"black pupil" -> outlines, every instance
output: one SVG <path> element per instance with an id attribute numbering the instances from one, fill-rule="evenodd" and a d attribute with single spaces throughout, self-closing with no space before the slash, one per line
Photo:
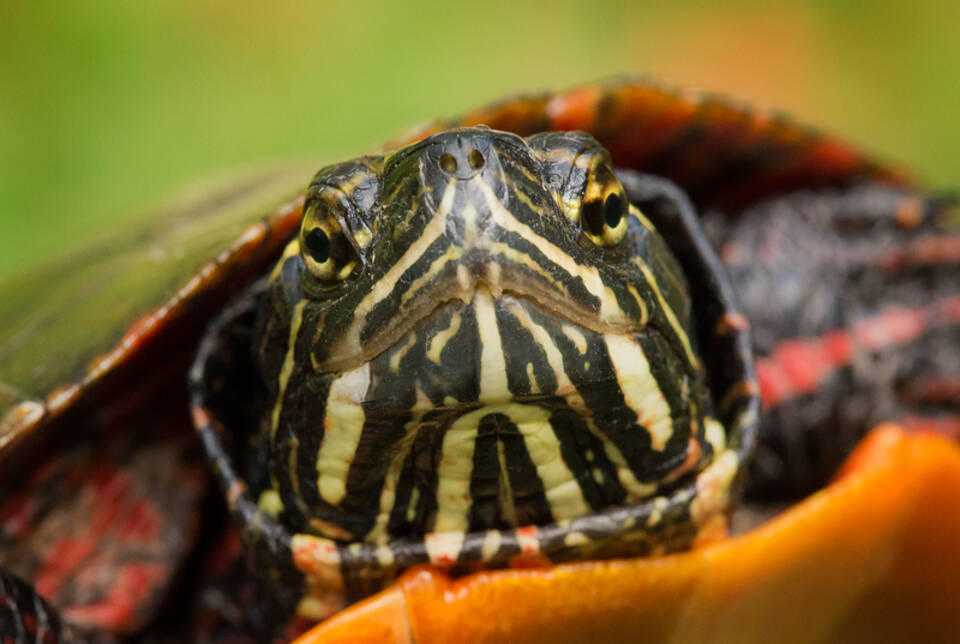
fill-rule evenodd
<path id="1" fill-rule="evenodd" d="M 305 242 L 306 250 L 314 261 L 321 264 L 327 261 L 330 256 L 330 240 L 326 233 L 319 227 L 315 227 L 305 237 Z"/>
<path id="2" fill-rule="evenodd" d="M 616 193 L 611 193 L 606 198 L 603 209 L 604 219 L 609 228 L 616 228 L 620 222 L 623 214 L 623 203 L 621 197 Z"/>

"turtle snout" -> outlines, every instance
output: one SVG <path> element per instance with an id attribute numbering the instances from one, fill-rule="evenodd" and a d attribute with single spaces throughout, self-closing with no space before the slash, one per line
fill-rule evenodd
<path id="1" fill-rule="evenodd" d="M 495 153 L 486 130 L 478 129 L 474 131 L 465 131 L 452 132 L 449 136 L 441 137 L 425 152 L 425 162 L 428 166 L 428 174 L 436 173 L 435 176 L 463 180 L 470 179 L 481 173 L 488 164 L 491 156 Z"/>

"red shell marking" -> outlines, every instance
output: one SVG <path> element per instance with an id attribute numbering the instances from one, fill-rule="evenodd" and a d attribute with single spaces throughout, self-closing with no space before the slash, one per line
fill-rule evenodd
<path id="1" fill-rule="evenodd" d="M 525 136 L 548 130 L 582 130 L 590 133 L 610 151 L 615 165 L 667 177 L 682 187 L 700 209 L 715 207 L 723 209 L 739 207 L 771 195 L 806 187 L 840 186 L 870 180 L 902 185 L 910 182 L 905 174 L 867 159 L 852 146 L 794 122 L 780 114 L 762 111 L 719 95 L 680 89 L 654 82 L 622 80 L 575 88 L 566 92 L 531 94 L 493 104 L 450 121 L 438 121 L 403 136 L 394 143 L 419 139 L 448 127 L 483 124 Z"/>
<path id="2" fill-rule="evenodd" d="M 13 493 L 0 492 L 0 541 L 5 564 L 25 579 L 32 580 L 38 593 L 58 607 L 63 618 L 76 625 L 120 633 L 135 633 L 151 619 L 181 561 L 193 545 L 198 525 L 198 510 L 207 485 L 203 464 L 189 436 L 182 394 L 167 404 L 172 413 L 150 410 L 101 427 L 92 423 L 79 428 L 78 435 L 46 458 Z"/>
<path id="3" fill-rule="evenodd" d="M 887 309 L 876 316 L 859 322 L 853 328 L 832 331 L 818 338 L 789 340 L 781 343 L 771 355 L 757 360 L 757 373 L 761 388 L 764 407 L 773 407 L 788 399 L 813 391 L 833 372 L 849 363 L 858 350 L 874 351 L 909 343 L 936 326 L 960 326 L 960 295 L 926 307 L 913 309 L 899 308 Z"/>

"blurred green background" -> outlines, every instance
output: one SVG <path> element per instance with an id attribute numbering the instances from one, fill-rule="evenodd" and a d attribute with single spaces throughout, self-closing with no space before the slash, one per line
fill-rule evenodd
<path id="1" fill-rule="evenodd" d="M 960 185 L 960 129 L 955 122 L 960 106 L 960 2 L 743 1 L 727 3 L 588 1 L 453 3 L 296 2 L 244 3 L 211 0 L 34 2 L 30 0 L 0 1 L 0 276 L 14 274 L 25 263 L 56 255 L 76 242 L 143 213 L 169 191 L 193 177 L 232 166 L 286 158 L 335 158 L 368 150 L 411 124 L 436 116 L 448 116 L 514 91 L 562 87 L 623 72 L 645 72 L 671 81 L 729 93 L 789 111 L 802 120 L 842 134 L 882 157 L 912 169 L 930 186 Z"/>

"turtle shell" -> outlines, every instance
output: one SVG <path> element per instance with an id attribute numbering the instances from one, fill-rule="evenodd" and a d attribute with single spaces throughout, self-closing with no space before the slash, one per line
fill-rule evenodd
<path id="1" fill-rule="evenodd" d="M 87 420 L 117 406 L 146 409 L 163 404 L 155 394 L 167 383 L 183 379 L 199 336 L 222 305 L 268 269 L 299 225 L 305 185 L 316 168 L 299 166 L 249 174 L 240 180 L 205 188 L 157 214 L 149 224 L 135 227 L 51 264 L 0 283 L 0 295 L 5 303 L 0 316 L 0 466 L 3 481 L 16 483 L 15 474 L 28 470 Z M 866 181 L 908 186 L 910 180 L 894 169 L 876 163 L 845 144 L 774 113 L 759 111 L 714 95 L 689 92 L 643 80 L 620 80 L 557 93 L 548 92 L 507 99 L 451 121 L 434 122 L 396 140 L 389 148 L 453 126 L 483 124 L 525 136 L 552 130 L 583 130 L 593 135 L 609 150 L 615 165 L 667 177 L 682 186 L 698 208 L 738 209 L 771 195 L 795 189 L 846 186 Z"/>
<path id="2" fill-rule="evenodd" d="M 0 545 L 0 564 L 32 583 L 73 625 L 130 634 L 152 620 L 181 564 L 200 534 L 197 517 L 207 494 L 205 470 L 192 438 L 183 384 L 185 370 L 208 318 L 273 260 L 300 218 L 299 192 L 312 169 L 294 166 L 252 171 L 202 184 L 170 201 L 143 226 L 131 226 L 51 264 L 12 277 L 0 285 L 5 305 L 0 314 Z M 17 623 L 0 620 L 0 632 Z"/>
<path id="3" fill-rule="evenodd" d="M 216 179 L 190 188 L 161 208 L 142 225 L 127 227 L 49 264 L 8 277 L 0 286 L 5 305 L 0 313 L 0 463 L 5 474 L 16 468 L 20 444 L 41 441 L 49 426 L 79 421 L 110 400 L 133 394 L 133 389 L 159 384 L 184 371 L 193 345 L 206 320 L 230 297 L 274 260 L 299 221 L 302 187 L 313 171 L 310 167 L 298 166 L 244 172 L 238 177 Z"/>

